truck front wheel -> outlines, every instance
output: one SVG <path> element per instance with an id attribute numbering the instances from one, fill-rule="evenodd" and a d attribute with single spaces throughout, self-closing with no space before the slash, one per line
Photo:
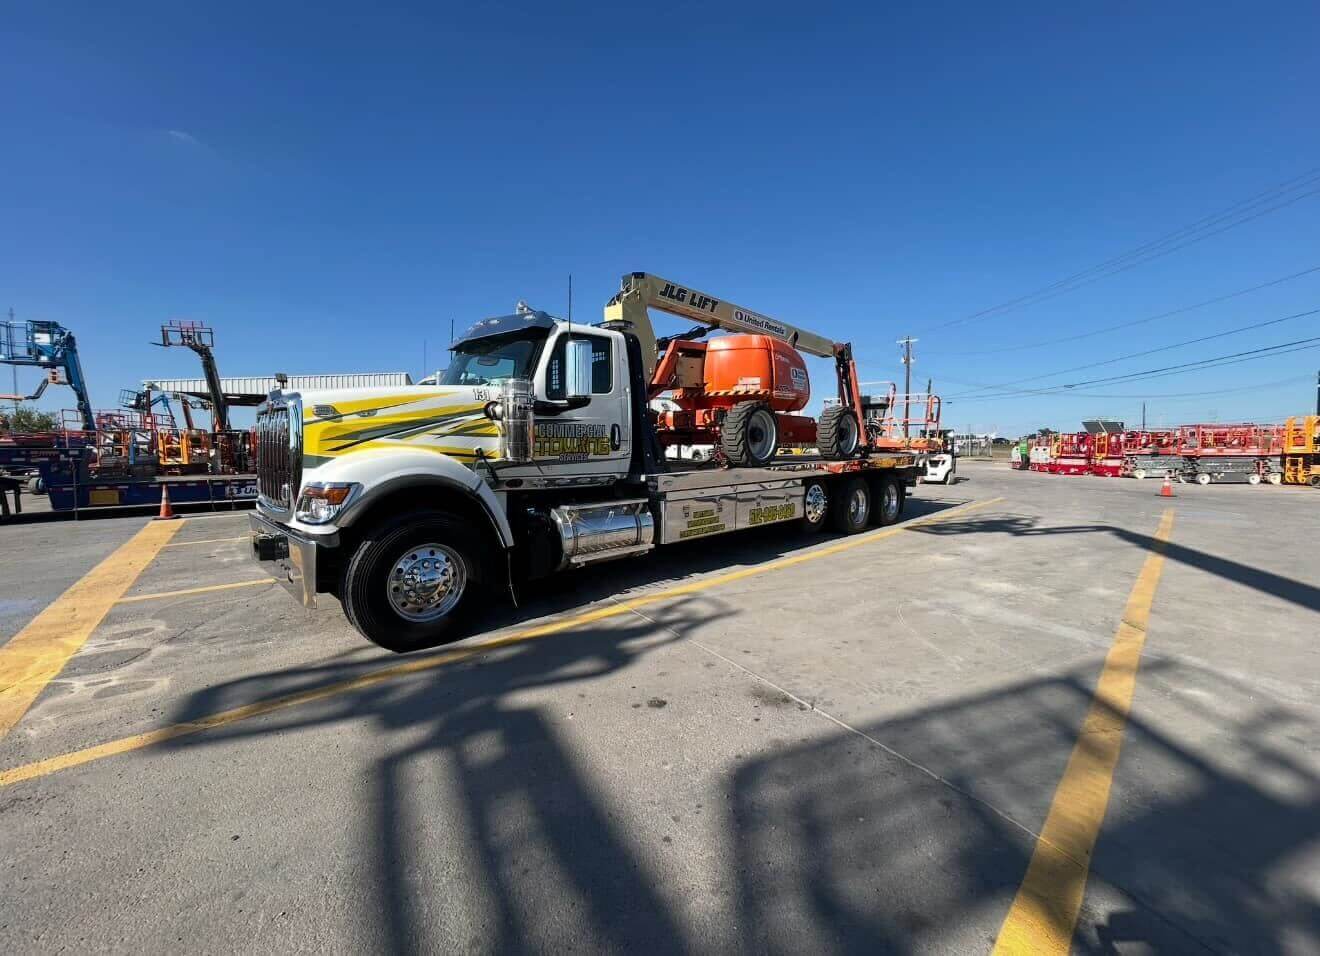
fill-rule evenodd
<path id="1" fill-rule="evenodd" d="M 341 591 L 344 612 L 355 628 L 373 643 L 400 654 L 457 639 L 461 634 L 461 623 L 476 600 L 483 578 L 483 562 L 478 545 L 480 533 L 461 519 L 434 511 L 404 515 L 367 532 L 345 568 Z"/>

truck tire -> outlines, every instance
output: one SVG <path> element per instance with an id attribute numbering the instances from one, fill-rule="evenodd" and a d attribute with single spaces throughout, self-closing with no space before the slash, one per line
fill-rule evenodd
<path id="1" fill-rule="evenodd" d="M 1205 472 L 1196 473 L 1195 482 L 1203 486 L 1208 485 L 1212 482 L 1212 478 L 1210 474 Z"/>
<path id="2" fill-rule="evenodd" d="M 800 526 L 805 533 L 814 534 L 823 531 L 826 525 L 831 503 L 830 486 L 820 478 L 807 481 L 804 490 L 804 501 L 803 516 L 800 520 Z"/>
<path id="3" fill-rule="evenodd" d="M 29 493 L 35 495 L 45 494 L 45 482 L 42 476 L 36 475 L 29 478 L 27 484 Z"/>
<path id="4" fill-rule="evenodd" d="M 1309 479 L 1308 482 L 1311 488 L 1320 489 L 1320 474 L 1312 474 Z"/>
<path id="5" fill-rule="evenodd" d="M 746 401 L 734 405 L 725 418 L 721 432 L 721 445 L 726 458 L 734 467 L 757 467 L 766 465 L 772 460 L 777 449 L 778 437 L 778 423 L 773 411 L 767 403 L 758 401 Z"/>
<path id="6" fill-rule="evenodd" d="M 345 566 L 340 592 L 344 610 L 350 622 L 364 637 L 387 650 L 402 653 L 454 640 L 462 635 L 461 625 L 479 597 L 487 563 L 480 545 L 481 532 L 462 519 L 441 512 L 427 511 L 407 513 L 368 531 Z"/>
<path id="7" fill-rule="evenodd" d="M 850 410 L 843 406 L 832 406 L 823 411 L 817 424 L 817 448 L 825 458 L 835 460 L 849 459 L 855 456 L 860 445 L 860 433 L 856 417 Z"/>
<path id="8" fill-rule="evenodd" d="M 903 510 L 906 488 L 897 478 L 887 477 L 874 483 L 873 520 L 878 526 L 887 526 L 895 524 L 901 516 Z"/>
<path id="9" fill-rule="evenodd" d="M 1257 473 L 1249 473 L 1246 480 L 1249 485 L 1259 485 L 1262 480 L 1261 475 Z"/>
<path id="10" fill-rule="evenodd" d="M 834 529 L 843 534 L 855 534 L 865 530 L 870 521 L 871 511 L 871 493 L 869 483 L 859 475 L 846 479 L 836 486 L 836 495 L 829 509 L 831 523 Z"/>

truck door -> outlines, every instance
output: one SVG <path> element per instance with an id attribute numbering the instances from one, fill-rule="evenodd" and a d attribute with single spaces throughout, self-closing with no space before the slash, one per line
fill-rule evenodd
<path id="1" fill-rule="evenodd" d="M 537 414 L 535 423 L 534 459 L 542 467 L 553 464 L 558 474 L 622 474 L 627 472 L 631 456 L 629 376 L 623 338 L 617 333 L 587 328 L 560 331 L 546 350 L 542 371 L 537 377 L 537 397 L 548 402 L 563 402 L 566 398 L 565 382 L 569 339 L 589 342 L 591 349 L 591 393 L 589 402 L 582 407 L 551 415 Z"/>

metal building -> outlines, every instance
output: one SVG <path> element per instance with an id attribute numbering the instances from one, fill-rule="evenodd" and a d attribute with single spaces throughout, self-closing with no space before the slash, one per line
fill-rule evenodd
<path id="1" fill-rule="evenodd" d="M 290 390 L 336 389 L 372 387 L 396 387 L 414 384 L 408 372 L 373 372 L 312 375 L 289 375 L 286 388 Z M 227 400 L 233 405 L 248 406 L 260 404 L 277 385 L 274 376 L 262 377 L 222 377 L 221 385 Z M 157 378 L 143 380 L 143 385 L 165 393 L 179 393 L 204 399 L 210 397 L 206 382 L 203 378 Z"/>

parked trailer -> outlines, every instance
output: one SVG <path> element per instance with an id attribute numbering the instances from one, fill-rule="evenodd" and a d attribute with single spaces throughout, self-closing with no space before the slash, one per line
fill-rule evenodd
<path id="1" fill-rule="evenodd" d="M 169 488 L 169 498 L 172 505 L 204 505 L 232 507 L 255 503 L 257 496 L 256 474 L 221 476 L 161 476 L 149 478 L 95 478 L 82 482 L 49 486 L 47 490 L 53 511 L 68 511 L 112 507 L 155 507 L 160 505 L 164 488 Z"/>

